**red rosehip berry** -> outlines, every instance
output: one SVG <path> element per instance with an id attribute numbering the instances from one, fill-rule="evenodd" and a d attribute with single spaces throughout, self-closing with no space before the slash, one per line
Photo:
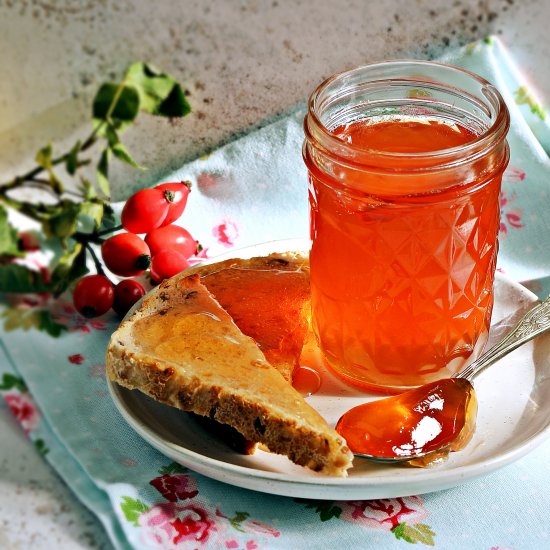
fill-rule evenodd
<path id="1" fill-rule="evenodd" d="M 91 318 L 99 316 L 105 313 L 112 307 L 114 299 L 114 290 L 111 281 L 103 275 L 96 274 L 83 277 L 77 283 L 74 289 L 73 296 L 73 302 L 76 309 L 80 314 L 87 318 Z"/>
<path id="2" fill-rule="evenodd" d="M 102 257 L 108 269 L 115 274 L 124 277 L 132 277 L 143 273 L 149 266 L 151 262 L 149 247 L 141 238 L 132 233 L 122 233 L 113 236 L 104 241 L 101 248 Z"/>

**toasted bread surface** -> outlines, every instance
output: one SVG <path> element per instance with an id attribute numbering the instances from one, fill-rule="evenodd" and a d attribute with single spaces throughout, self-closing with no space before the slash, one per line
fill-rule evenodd
<path id="1" fill-rule="evenodd" d="M 139 390 L 159 401 L 204 416 L 233 427 L 249 440 L 265 444 L 272 452 L 284 454 L 296 463 L 327 474 L 344 476 L 351 465 L 352 456 L 344 441 L 283 377 L 266 359 L 254 341 L 240 331 L 228 314 L 201 283 L 198 274 L 178 276 L 163 283 L 144 300 L 140 308 L 114 332 L 107 351 L 107 372 L 111 379 L 126 387 Z"/>

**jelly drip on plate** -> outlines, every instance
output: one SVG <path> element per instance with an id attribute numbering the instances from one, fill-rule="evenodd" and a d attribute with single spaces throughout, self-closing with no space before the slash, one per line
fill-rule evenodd
<path id="1" fill-rule="evenodd" d="M 300 365 L 293 370 L 292 385 L 302 396 L 309 396 L 315 394 L 319 389 L 321 385 L 321 376 L 317 370 L 308 366 Z"/>
<path id="2" fill-rule="evenodd" d="M 475 427 L 477 404 L 473 387 L 468 380 L 459 378 L 450 378 L 427 384 L 392 397 L 370 402 L 353 408 L 346 412 L 337 423 L 336 431 L 345 438 L 352 452 L 382 458 L 406 458 L 442 450 L 447 452 L 462 449 L 471 438 Z M 422 460 L 415 465 L 424 466 L 431 461 Z M 441 458 L 440 452 L 435 458 Z"/>

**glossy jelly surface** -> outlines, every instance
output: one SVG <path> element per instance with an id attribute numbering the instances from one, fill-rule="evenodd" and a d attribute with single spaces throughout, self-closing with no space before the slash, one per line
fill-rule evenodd
<path id="1" fill-rule="evenodd" d="M 353 408 L 346 412 L 337 423 L 336 431 L 345 438 L 352 452 L 382 458 L 391 458 L 405 459 L 440 451 L 436 458 L 441 458 L 441 451 L 446 452 L 459 450 L 467 444 L 474 432 L 477 409 L 477 402 L 473 387 L 467 379 L 451 378 L 427 384 L 392 397 L 370 402 Z"/>
<path id="2" fill-rule="evenodd" d="M 203 283 L 232 318 L 235 323 L 243 333 L 254 339 L 267 359 L 289 382 L 292 378 L 292 371 L 299 358 L 309 324 L 309 277 L 302 271 L 267 270 L 232 268 L 227 268 L 202 277 Z"/>
<path id="3" fill-rule="evenodd" d="M 309 164 L 312 248 L 310 256 L 313 326 L 330 367 L 341 377 L 358 386 L 379 391 L 400 391 L 455 374 L 472 355 L 476 355 L 485 343 L 493 305 L 492 288 L 496 259 L 499 218 L 498 202 L 501 174 L 492 175 L 469 173 L 470 181 L 466 189 L 461 179 L 434 171 L 429 180 L 434 184 L 434 192 L 414 193 L 427 182 L 415 173 L 423 157 L 417 155 L 470 143 L 477 137 L 465 127 L 434 120 L 394 120 L 370 124 L 360 121 L 337 128 L 333 132 L 344 141 L 359 148 L 404 153 L 399 159 L 400 173 L 387 167 L 381 172 L 341 167 L 341 182 L 353 181 L 353 191 Z M 372 188 L 382 189 L 384 193 L 370 194 Z"/>

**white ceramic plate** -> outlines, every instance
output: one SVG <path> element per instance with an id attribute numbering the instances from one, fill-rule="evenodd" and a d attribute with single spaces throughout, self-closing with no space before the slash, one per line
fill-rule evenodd
<path id="1" fill-rule="evenodd" d="M 204 475 L 237 486 L 268 493 L 295 497 L 340 500 L 386 498 L 418 494 L 449 488 L 502 467 L 521 457 L 542 442 L 550 433 L 550 333 L 521 347 L 477 377 L 474 383 L 479 403 L 477 428 L 473 439 L 463 451 L 452 454 L 447 462 L 424 469 L 417 469 L 402 465 L 383 465 L 356 458 L 347 478 L 326 477 L 295 465 L 285 457 L 258 451 L 252 456 L 239 455 L 212 436 L 184 412 L 158 403 L 137 391 L 130 391 L 111 382 L 110 389 L 114 402 L 130 426 L 153 446 L 170 458 Z M 496 341 L 537 299 L 529 290 L 497 273 L 491 341 Z M 306 400 L 334 426 L 338 418 L 349 408 L 373 398 L 348 387 L 328 373 L 324 373 L 320 390 Z M 263 255 L 276 251 L 306 249 L 305 241 L 279 241 L 230 252 L 229 257 Z"/>

